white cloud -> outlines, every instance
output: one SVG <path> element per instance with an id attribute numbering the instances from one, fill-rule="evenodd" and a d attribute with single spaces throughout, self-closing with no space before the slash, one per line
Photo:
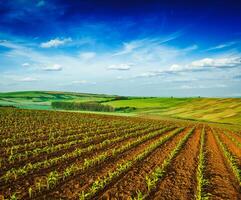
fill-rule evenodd
<path id="1" fill-rule="evenodd" d="M 185 65 L 181 65 L 175 64 L 171 65 L 169 69 L 161 72 L 179 72 L 198 71 L 202 71 L 207 70 L 211 68 L 234 68 L 240 66 L 241 66 L 240 57 L 226 57 L 222 58 L 206 58 L 198 60 L 192 61 L 192 62 Z"/>
<path id="2" fill-rule="evenodd" d="M 161 75 L 161 72 L 156 72 L 158 71 L 154 72 L 146 72 L 139 74 L 133 77 L 136 78 L 147 78 L 156 77 Z"/>
<path id="3" fill-rule="evenodd" d="M 33 82 L 38 80 L 38 79 L 30 77 L 25 77 L 17 80 L 20 82 Z"/>
<path id="4" fill-rule="evenodd" d="M 118 57 L 116 58 L 118 59 L 122 58 L 131 62 L 134 60 L 136 64 L 140 66 L 139 68 L 150 66 L 154 67 L 155 66 L 166 66 L 170 64 L 174 60 L 180 59 L 180 58 L 185 56 L 191 52 L 199 48 L 196 44 L 193 44 L 184 48 L 177 48 L 177 47 L 166 44 L 166 42 L 170 41 L 177 38 L 179 34 L 175 35 L 176 34 L 169 36 L 165 38 L 145 38 L 138 40 L 134 40 L 127 43 L 123 43 L 123 45 L 121 49 L 117 52 L 111 55 L 114 57 Z"/>
<path id="5" fill-rule="evenodd" d="M 147 48 L 152 49 L 152 53 L 153 51 L 153 47 L 156 47 L 168 42 L 176 39 L 182 35 L 183 33 L 183 31 L 178 31 L 164 37 L 156 38 L 145 38 L 128 42 L 124 42 L 122 48 L 117 52 L 112 55 L 115 56 L 116 56 L 128 54 L 135 52 L 135 50 L 142 50 Z M 192 45 L 192 46 L 187 48 L 186 51 L 188 51 L 193 50 L 198 48 L 197 45 Z"/>
<path id="6" fill-rule="evenodd" d="M 95 52 L 84 52 L 80 53 L 80 58 L 85 59 L 83 60 L 88 60 L 93 58 L 97 55 L 96 54 Z"/>
<path id="7" fill-rule="evenodd" d="M 3 46 L 7 48 L 21 50 L 25 49 L 26 48 L 22 46 L 17 43 L 12 42 L 7 40 L 0 40 L 0 46 Z"/>
<path id="8" fill-rule="evenodd" d="M 116 65 L 111 65 L 106 69 L 111 70 L 117 70 L 122 71 L 129 70 L 132 68 L 130 67 L 134 65 L 132 64 L 114 64 Z"/>
<path id="9" fill-rule="evenodd" d="M 170 66 L 170 71 L 177 72 L 175 71 L 180 71 L 184 68 L 183 67 L 177 64 L 174 64 Z"/>
<path id="10" fill-rule="evenodd" d="M 169 75 L 174 74 L 174 75 L 184 71 L 185 67 L 182 66 L 177 64 L 174 64 L 170 66 L 169 69 L 159 70 L 146 72 L 139 74 L 133 77 L 136 78 L 148 78 L 157 77 L 169 74 Z"/>
<path id="11" fill-rule="evenodd" d="M 70 38 L 62 39 L 62 40 L 58 38 L 54 39 L 53 39 L 49 41 L 41 43 L 40 46 L 43 48 L 48 48 L 61 46 L 72 41 L 72 39 Z"/>
<path id="12" fill-rule="evenodd" d="M 81 84 L 95 85 L 96 83 L 97 82 L 93 82 L 85 80 L 74 80 L 76 81 L 72 81 L 71 84 L 72 85 L 83 85 Z"/>
<path id="13" fill-rule="evenodd" d="M 190 85 L 183 85 L 179 88 L 182 89 L 193 89 L 194 87 Z"/>
<path id="14" fill-rule="evenodd" d="M 169 68 L 161 70 L 150 71 L 138 74 L 132 77 L 133 78 L 147 78 L 158 77 L 166 75 L 179 75 L 182 73 L 186 72 L 190 73 L 194 72 L 207 71 L 211 69 L 217 69 L 236 68 L 240 66 L 241 66 L 240 59 L 240 57 L 228 57 L 224 58 L 206 58 L 198 60 L 196 60 L 186 64 L 172 64 Z"/>
<path id="15" fill-rule="evenodd" d="M 186 52 L 195 50 L 199 48 L 198 45 L 194 44 L 194 45 L 189 46 L 181 50 L 184 51 Z"/>
<path id="16" fill-rule="evenodd" d="M 224 84 L 216 84 L 202 85 L 196 84 L 198 85 L 184 85 L 180 86 L 180 89 L 202 89 L 217 88 L 225 88 L 228 86 Z"/>
<path id="17" fill-rule="evenodd" d="M 22 66 L 25 67 L 29 67 L 31 65 L 28 63 L 23 63 Z"/>
<path id="18" fill-rule="evenodd" d="M 42 69 L 45 71 L 61 71 L 63 69 L 61 65 L 57 64 L 52 65 L 54 66 L 49 66 Z"/>
<path id="19" fill-rule="evenodd" d="M 210 58 L 204 58 L 204 59 L 193 61 L 191 64 L 191 66 L 196 67 L 201 67 L 212 66 L 212 65 L 214 62 L 214 60 Z"/>
<path id="20" fill-rule="evenodd" d="M 133 88 L 146 81 L 145 78 L 156 84 L 158 88 L 166 88 L 165 83 L 173 84 L 174 80 L 185 78 L 186 82 L 175 83 L 179 87 L 183 84 L 191 85 L 196 84 L 192 79 L 201 77 L 203 81 L 213 77 L 218 78 L 225 74 L 230 77 L 235 75 L 238 68 L 233 67 L 228 70 L 217 70 L 217 64 L 213 67 L 209 64 L 210 60 L 203 61 L 208 67 L 194 61 L 200 61 L 206 58 L 202 56 L 198 59 L 192 59 L 196 54 L 192 55 L 190 51 L 192 51 L 198 48 L 195 44 L 181 48 L 173 46 L 168 44 L 160 45 L 161 40 L 147 39 L 139 40 L 139 44 L 131 42 L 132 46 L 126 46 L 126 50 L 131 53 L 120 56 L 112 56 L 117 51 L 103 52 L 97 55 L 87 48 L 87 51 L 77 52 L 79 56 L 66 54 L 54 54 L 50 57 L 46 51 L 39 51 L 39 48 L 35 48 L 37 44 L 32 44 L 21 42 L 16 42 L 0 41 L 0 45 L 9 46 L 10 50 L 4 53 L 4 55 L 12 55 L 12 58 L 19 58 L 20 66 L 26 62 L 30 63 L 31 70 L 24 68 L 14 70 L 8 69 L 13 74 L 18 74 L 17 78 L 8 79 L 14 83 L 26 76 L 33 77 L 37 76 L 41 80 L 47 80 L 42 84 L 46 84 L 46 88 L 51 88 L 77 90 L 82 90 L 87 91 L 91 88 L 98 88 L 97 92 L 110 92 L 110 82 L 119 79 L 118 84 L 128 84 L 126 80 L 133 81 Z M 215 60 L 216 63 L 224 63 L 217 59 L 240 57 L 239 52 L 230 52 L 217 55 L 207 56 L 208 59 Z M 58 71 L 62 70 L 62 65 L 65 73 L 55 72 L 59 75 L 53 77 L 53 73 L 42 72 L 39 70 L 52 71 Z M 90 62 L 86 65 L 85 59 L 90 59 L 94 57 L 95 62 Z M 36 83 L 32 83 L 33 87 L 41 86 L 42 82 L 38 81 Z M 126 70 L 119 73 L 116 71 L 104 71 L 108 69 L 111 70 Z M 98 85 L 94 86 L 91 80 L 97 81 Z M 112 93 L 118 92 L 118 88 L 114 88 Z M 66 88 L 59 85 L 66 82 Z M 32 79 L 21 79 L 26 82 Z M 214 84 L 219 80 L 213 80 L 212 83 Z M 74 40 L 70 45 L 76 45 Z M 132 61 L 137 67 L 132 67 Z M 138 77 L 143 77 L 143 79 L 133 79 Z M 231 79 L 222 80 L 225 83 Z M 238 63 L 236 59 L 234 63 Z M 200 70 L 200 73 L 195 72 Z M 231 73 L 229 75 L 227 71 Z"/>
<path id="21" fill-rule="evenodd" d="M 139 41 L 134 41 L 127 43 L 123 43 L 123 47 L 122 50 L 121 50 L 118 52 L 114 54 L 114 56 L 127 54 L 132 52 L 133 50 L 138 48 L 139 47 L 143 45 L 143 41 L 141 40 Z"/>
<path id="22" fill-rule="evenodd" d="M 79 80 L 75 81 L 72 81 L 72 84 L 84 84 L 89 83 L 85 80 Z"/>
<path id="23" fill-rule="evenodd" d="M 199 60 L 193 61 L 190 65 L 190 67 L 215 67 L 226 68 L 235 67 L 241 64 L 240 61 L 241 58 L 239 57 L 228 57 L 226 58 L 206 58 Z"/>

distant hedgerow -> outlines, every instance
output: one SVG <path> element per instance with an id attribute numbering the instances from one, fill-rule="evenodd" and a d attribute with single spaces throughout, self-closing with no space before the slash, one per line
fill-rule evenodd
<path id="1" fill-rule="evenodd" d="M 97 102 L 64 102 L 60 101 L 62 102 L 52 102 L 52 107 L 58 109 L 75 110 L 81 110 L 92 111 L 109 112 L 113 112 L 114 110 L 114 108 L 112 106 L 106 105 L 101 104 Z"/>

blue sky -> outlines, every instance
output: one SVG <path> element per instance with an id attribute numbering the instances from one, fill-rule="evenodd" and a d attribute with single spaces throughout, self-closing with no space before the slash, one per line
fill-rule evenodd
<path id="1" fill-rule="evenodd" d="M 55 0 L 16 0 L 6 1 L 0 0 L 0 91 L 41 90 L 75 91 L 82 92 L 145 96 L 241 96 L 241 1 L 236 1 L 186 1 L 130 0 L 126 1 L 96 0 L 75 1 Z"/>

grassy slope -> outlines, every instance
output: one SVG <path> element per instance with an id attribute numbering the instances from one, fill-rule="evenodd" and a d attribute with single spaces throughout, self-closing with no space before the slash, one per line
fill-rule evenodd
<path id="1" fill-rule="evenodd" d="M 165 114 L 169 115 L 173 115 L 185 117 L 189 118 L 189 117 L 197 119 L 201 119 L 204 120 L 204 119 L 212 121 L 224 121 L 228 122 L 229 120 L 233 121 L 234 120 L 238 120 L 235 122 L 241 122 L 241 99 L 236 99 L 232 98 L 224 99 L 218 98 L 220 99 L 208 98 L 203 98 L 201 99 L 193 99 L 193 101 L 189 104 L 179 105 L 179 106 L 175 108 L 171 108 L 166 111 Z"/>
<path id="2" fill-rule="evenodd" d="M 21 108 L 36 109 L 52 109 L 51 106 L 51 102 L 56 101 L 76 101 L 80 102 L 89 101 L 100 101 L 113 98 L 111 97 L 113 96 L 103 95 L 90 94 L 82 93 L 58 92 L 51 92 L 30 91 L 22 92 L 0 93 L 0 105 L 13 105 Z"/>
<path id="3" fill-rule="evenodd" d="M 155 98 L 151 99 L 140 99 L 122 100 L 105 103 L 115 107 L 124 106 L 129 106 L 138 108 L 136 112 L 139 114 L 154 115 L 167 116 L 183 118 L 200 120 L 217 122 L 228 123 L 233 123 L 237 124 L 241 122 L 241 98 Z"/>
<path id="4" fill-rule="evenodd" d="M 128 106 L 137 108 L 137 110 L 132 113 L 125 114 L 127 115 L 134 115 L 154 116 L 158 117 L 165 116 L 179 118 L 193 119 L 200 120 L 217 122 L 241 124 L 241 98 L 132 98 L 131 99 L 127 100 L 117 100 L 104 103 L 115 107 L 124 107 Z M 60 92 L 36 92 L 22 92 L 4 93 L 0 93 L 0 105 L 14 105 L 22 108 L 37 109 L 51 109 L 51 102 L 54 101 L 100 101 L 112 99 L 114 96 L 105 95 L 87 94 L 80 93 Z M 118 112 L 113 114 L 119 114 Z"/>
<path id="5" fill-rule="evenodd" d="M 181 104 L 191 102 L 192 100 L 192 98 L 131 98 L 133 99 L 125 100 L 118 100 L 105 103 L 106 104 L 116 107 L 126 107 L 124 106 L 135 107 L 144 110 L 147 108 L 148 108 L 148 110 L 157 108 L 162 109 L 173 107 L 177 106 Z"/>

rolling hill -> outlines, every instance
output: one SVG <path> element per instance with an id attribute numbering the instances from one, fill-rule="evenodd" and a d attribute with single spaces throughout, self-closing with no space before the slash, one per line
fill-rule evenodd
<path id="1" fill-rule="evenodd" d="M 32 109 L 52 110 L 51 102 L 56 101 L 81 102 L 98 102 L 118 108 L 123 107 L 134 107 L 135 109 L 127 113 L 115 112 L 111 114 L 117 114 L 141 116 L 169 117 L 204 121 L 224 123 L 239 124 L 241 121 L 241 98 L 183 98 L 137 97 L 127 97 L 125 100 L 117 98 L 119 96 L 112 95 L 96 94 L 65 92 L 35 91 L 25 91 L 23 92 L 0 93 L 0 105 L 4 106 L 9 105 L 21 108 Z"/>

